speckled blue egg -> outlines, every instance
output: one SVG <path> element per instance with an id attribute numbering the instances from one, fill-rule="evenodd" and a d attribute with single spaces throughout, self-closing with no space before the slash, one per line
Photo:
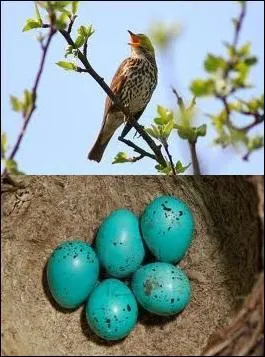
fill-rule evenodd
<path id="1" fill-rule="evenodd" d="M 172 196 L 160 196 L 147 205 L 141 217 L 141 229 L 143 237 L 148 247 L 152 253 L 159 261 L 171 263 L 176 263 L 182 259 L 191 243 L 193 237 L 194 223 L 192 212 L 185 202 Z"/>
<path id="2" fill-rule="evenodd" d="M 168 263 L 160 262 L 151 263 L 141 267 L 133 276 L 132 287 L 133 292 L 137 300 L 143 308 L 157 315 L 172 315 L 180 312 L 187 306 L 191 298 L 191 288 L 189 280 L 185 273 L 180 268 Z"/>
<path id="3" fill-rule="evenodd" d="M 90 245 L 83 241 L 79 240 L 72 240 L 60 244 L 53 252 L 49 258 L 47 266 L 47 278 L 50 291 L 53 297 L 59 305 L 65 308 L 75 308 L 83 304 L 96 284 L 99 273 L 99 263 L 96 254 Z"/>
<path id="4" fill-rule="evenodd" d="M 122 282 L 116 279 L 106 279 L 93 290 L 88 300 L 86 307 L 86 318 L 91 329 L 100 337 L 107 340 L 118 340 L 127 336 L 134 327 L 137 321 L 138 309 L 136 300 L 130 289 Z"/>
<path id="5" fill-rule="evenodd" d="M 145 253 L 142 239 L 140 234 L 138 218 L 129 210 L 125 209 L 117 209 L 104 219 L 100 226 L 96 237 L 95 248 L 97 254 L 100 262 L 110 276 L 120 278 L 125 277 L 136 271 L 143 261 Z"/>

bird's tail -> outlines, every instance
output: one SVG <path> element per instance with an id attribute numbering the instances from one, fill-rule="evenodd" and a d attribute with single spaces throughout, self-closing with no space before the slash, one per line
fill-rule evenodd
<path id="1" fill-rule="evenodd" d="M 88 158 L 89 160 L 93 160 L 99 162 L 101 161 L 103 154 L 111 138 L 111 137 L 106 141 L 103 143 L 102 144 L 102 139 L 100 134 L 99 136 L 90 152 L 89 151 Z"/>

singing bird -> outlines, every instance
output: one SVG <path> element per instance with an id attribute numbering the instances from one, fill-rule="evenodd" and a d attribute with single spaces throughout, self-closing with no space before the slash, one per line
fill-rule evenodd
<path id="1" fill-rule="evenodd" d="M 149 38 L 143 34 L 138 34 L 128 31 L 130 35 L 131 40 L 129 44 L 131 47 L 131 55 L 122 62 L 112 80 L 110 88 L 119 98 L 124 106 L 126 106 L 135 120 L 138 120 L 144 111 L 150 99 L 157 84 L 157 68 L 154 48 Z M 117 106 L 116 107 L 108 96 L 105 102 L 105 108 L 102 126 L 100 132 L 94 145 L 88 155 L 88 159 L 100 162 L 107 145 L 117 128 L 126 120 L 125 116 Z M 132 126 L 127 121 L 121 135 L 123 137 L 128 134 Z"/>

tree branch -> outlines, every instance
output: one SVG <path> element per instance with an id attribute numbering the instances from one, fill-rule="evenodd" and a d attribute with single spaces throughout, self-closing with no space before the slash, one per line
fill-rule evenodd
<path id="1" fill-rule="evenodd" d="M 240 113 L 247 116 L 253 116 L 254 118 L 253 122 L 243 127 L 238 127 L 233 124 L 231 120 L 231 112 L 230 110 L 227 96 L 221 96 L 216 93 L 216 98 L 220 99 L 222 102 L 224 106 L 226 113 L 227 117 L 227 121 L 230 128 L 234 130 L 244 132 L 246 133 L 257 125 L 262 124 L 260 123 L 264 122 L 264 114 L 261 114 L 257 112 L 241 111 Z"/>
<path id="2" fill-rule="evenodd" d="M 243 21 L 246 14 L 246 3 L 244 0 L 241 5 L 241 12 L 239 18 L 236 23 L 236 26 L 235 33 L 232 45 L 235 49 L 236 48 L 238 44 L 239 38 L 240 33 Z"/>
<path id="3" fill-rule="evenodd" d="M 196 147 L 196 141 L 189 141 L 189 146 L 191 154 L 193 170 L 194 175 L 201 175 L 200 167 L 199 165 L 199 161 L 197 156 Z"/>
<path id="4" fill-rule="evenodd" d="M 37 92 L 44 66 L 45 61 L 50 44 L 53 36 L 56 32 L 52 24 L 48 26 L 50 27 L 50 29 L 47 40 L 45 45 L 41 46 L 42 50 L 42 55 L 39 68 L 37 73 L 36 76 L 32 90 L 32 102 L 30 110 L 29 110 L 25 113 L 23 113 L 23 117 L 24 121 L 16 142 L 10 154 L 7 159 L 8 160 L 13 160 L 19 148 L 24 137 L 29 123 L 33 113 L 36 108 Z M 6 168 L 5 168 L 3 172 L 3 177 L 7 176 L 8 172 Z"/>
<path id="5" fill-rule="evenodd" d="M 139 153 L 142 157 L 148 157 L 156 161 L 156 156 L 152 154 L 149 153 L 143 149 L 139 147 L 135 144 L 129 140 L 126 139 L 120 136 L 119 138 L 118 136 L 118 140 L 133 148 L 135 152 Z"/>
<path id="6" fill-rule="evenodd" d="M 177 175 L 174 164 L 172 158 L 172 157 L 169 151 L 168 147 L 168 143 L 165 141 L 166 142 L 162 141 L 164 142 L 162 143 L 165 150 L 167 154 L 169 160 L 173 175 Z"/>

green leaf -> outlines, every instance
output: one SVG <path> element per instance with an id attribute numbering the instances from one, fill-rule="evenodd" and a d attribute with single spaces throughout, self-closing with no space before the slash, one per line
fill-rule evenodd
<path id="1" fill-rule="evenodd" d="M 238 79 L 242 80 L 240 81 L 245 81 L 246 77 L 247 78 L 249 71 L 249 66 L 244 62 L 240 62 L 236 64 L 235 69 L 238 73 L 239 74 Z"/>
<path id="2" fill-rule="evenodd" d="M 154 121 L 157 125 L 161 125 L 165 124 L 165 122 L 164 118 L 160 117 L 157 117 L 153 119 Z"/>
<path id="3" fill-rule="evenodd" d="M 18 166 L 16 161 L 13 159 L 9 159 L 4 161 L 5 163 L 5 167 L 9 174 L 16 174 L 16 175 L 20 174 L 24 174 L 24 173 L 18 170 Z"/>
<path id="4" fill-rule="evenodd" d="M 66 28 L 68 23 L 69 17 L 67 13 L 63 12 L 56 21 L 55 25 L 58 30 L 62 30 Z"/>
<path id="5" fill-rule="evenodd" d="M 58 10 L 63 9 L 67 6 L 73 2 L 71 1 L 54 1 L 53 4 L 53 8 Z"/>
<path id="6" fill-rule="evenodd" d="M 254 98 L 252 99 L 247 102 L 247 106 L 250 112 L 255 112 L 259 110 L 260 108 L 261 103 L 260 102 L 259 98 Z"/>
<path id="7" fill-rule="evenodd" d="M 95 31 L 92 26 L 93 25 L 90 25 L 86 27 L 87 38 L 89 38 Z"/>
<path id="8" fill-rule="evenodd" d="M 129 160 L 126 153 L 124 152 L 119 152 L 114 159 L 112 163 L 113 164 L 122 163 L 129 162 Z"/>
<path id="9" fill-rule="evenodd" d="M 180 162 L 182 161 L 177 161 L 176 166 L 175 164 L 175 169 L 178 174 L 184 173 L 191 165 L 191 163 L 187 164 L 189 165 L 183 166 L 184 165 Z"/>
<path id="10" fill-rule="evenodd" d="M 74 70 L 74 72 L 77 68 L 77 66 L 73 63 L 64 61 L 60 61 L 56 63 L 58 66 L 66 70 Z"/>
<path id="11" fill-rule="evenodd" d="M 163 118 L 167 116 L 167 109 L 162 106 L 158 105 L 157 107 L 157 111 L 161 118 Z"/>
<path id="12" fill-rule="evenodd" d="M 167 175 L 171 173 L 172 171 L 172 169 L 169 163 L 167 163 L 167 166 L 164 166 L 160 164 L 157 164 L 155 167 L 157 170 L 159 172 Z"/>
<path id="13" fill-rule="evenodd" d="M 249 151 L 253 151 L 259 149 L 264 146 L 264 139 L 263 137 L 258 135 L 259 136 L 254 136 L 254 137 L 249 139 L 248 145 L 248 149 Z"/>
<path id="14" fill-rule="evenodd" d="M 185 140 L 192 140 L 194 137 L 193 129 L 192 128 L 180 125 L 179 125 L 177 130 L 179 137 Z"/>
<path id="15" fill-rule="evenodd" d="M 249 57 L 244 60 L 244 63 L 249 66 L 253 66 L 254 65 L 258 62 L 258 58 L 254 56 L 250 57 Z"/>
<path id="16" fill-rule="evenodd" d="M 170 134 L 172 130 L 174 125 L 173 120 L 169 121 L 165 126 L 164 125 L 162 131 L 162 135 L 164 138 L 168 138 L 168 137 Z"/>
<path id="17" fill-rule="evenodd" d="M 35 5 L 35 10 L 38 22 L 41 24 L 42 24 L 42 21 L 40 13 L 36 2 Z"/>
<path id="18" fill-rule="evenodd" d="M 34 19 L 27 19 L 25 24 L 22 30 L 24 32 L 35 28 L 39 28 L 42 27 L 42 21 Z"/>
<path id="19" fill-rule="evenodd" d="M 251 44 L 252 43 L 248 42 L 245 44 L 237 50 L 237 54 L 241 57 L 245 57 L 249 55 L 250 53 L 251 48 Z"/>
<path id="20" fill-rule="evenodd" d="M 213 73 L 220 69 L 224 69 L 226 65 L 226 61 L 222 57 L 213 55 L 214 54 L 208 54 L 204 62 L 204 67 L 207 72 L 212 73 Z"/>
<path id="21" fill-rule="evenodd" d="M 190 90 L 192 91 L 193 95 L 198 97 L 205 96 L 213 94 L 214 90 L 214 81 L 210 79 L 209 80 L 205 80 L 197 79 L 193 81 L 190 86 Z"/>
<path id="22" fill-rule="evenodd" d="M 196 137 L 201 136 L 205 136 L 207 132 L 207 126 L 206 124 L 202 124 L 202 125 L 196 128 L 195 129 L 195 133 Z"/>
<path id="23" fill-rule="evenodd" d="M 77 13 L 79 5 L 79 1 L 73 1 L 71 2 L 72 6 L 72 14 L 75 15 Z"/>
<path id="24" fill-rule="evenodd" d="M 157 134 L 157 131 L 156 131 L 151 128 L 145 128 L 145 131 L 151 136 L 157 139 L 161 138 L 160 137 L 159 131 Z"/>
<path id="25" fill-rule="evenodd" d="M 196 105 L 196 98 L 195 95 L 192 99 L 192 100 L 188 108 L 187 107 L 187 111 L 191 112 L 192 111 L 193 111 Z"/>
<path id="26" fill-rule="evenodd" d="M 18 112 L 22 110 L 22 103 L 20 101 L 17 97 L 11 95 L 10 98 L 11 106 L 14 111 Z"/>
<path id="27" fill-rule="evenodd" d="M 37 1 L 37 6 L 38 4 L 41 8 L 48 9 L 49 5 L 49 2 L 47 1 Z"/>
<path id="28" fill-rule="evenodd" d="M 68 45 L 65 50 L 65 54 L 64 57 L 67 58 L 68 56 L 73 54 L 73 46 L 69 45 Z"/>
<path id="29" fill-rule="evenodd" d="M 25 91 L 24 89 L 23 101 L 22 106 L 25 114 L 30 108 L 31 108 L 33 100 L 33 97 L 32 92 L 26 89 Z"/>
<path id="30" fill-rule="evenodd" d="M 4 132 L 2 133 L 1 134 L 1 157 L 4 158 L 5 158 L 5 154 L 7 150 L 7 136 L 5 132 Z"/>

